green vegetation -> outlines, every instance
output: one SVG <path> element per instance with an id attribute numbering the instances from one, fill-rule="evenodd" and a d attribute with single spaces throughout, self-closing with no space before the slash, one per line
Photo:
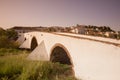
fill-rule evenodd
<path id="1" fill-rule="evenodd" d="M 65 65 L 57 63 L 46 62 L 34 61 L 27 60 L 26 58 L 28 55 L 29 54 L 25 51 L 24 50 L 21 54 L 17 55 L 1 56 L 0 59 L 0 80 L 77 80 L 72 76 L 70 75 L 72 74 L 70 74 L 72 70 L 70 69 L 72 68 L 67 65 Z"/>
<path id="2" fill-rule="evenodd" d="M 17 33 L 12 29 L 5 30 L 1 28 L 0 29 L 0 48 L 18 48 L 19 45 L 17 45 L 19 44 L 14 41 L 17 39 Z"/>
<path id="3" fill-rule="evenodd" d="M 10 48 L 6 49 L 8 48 L 0 48 L 0 56 L 6 56 L 13 55 L 17 55 L 27 53 L 28 53 L 30 52 L 26 50 L 22 50 Z"/>
<path id="4" fill-rule="evenodd" d="M 118 39 L 120 39 L 120 31 L 118 31 Z"/>

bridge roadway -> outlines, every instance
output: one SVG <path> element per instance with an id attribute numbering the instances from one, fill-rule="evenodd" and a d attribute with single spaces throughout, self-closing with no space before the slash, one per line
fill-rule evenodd
<path id="1" fill-rule="evenodd" d="M 25 33 L 22 37 L 17 40 L 22 43 L 20 47 L 20 48 L 24 48 L 33 49 L 32 53 L 28 56 L 29 59 L 36 60 L 50 61 L 55 62 L 59 62 L 65 64 L 71 65 L 73 69 L 75 76 L 80 79 L 85 80 L 120 80 L 120 40 L 115 40 L 106 38 L 96 37 L 81 35 L 66 33 L 52 33 L 34 32 L 28 32 L 30 33 Z"/>

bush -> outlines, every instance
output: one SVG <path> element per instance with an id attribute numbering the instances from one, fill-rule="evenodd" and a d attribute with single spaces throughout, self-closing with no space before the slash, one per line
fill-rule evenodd
<path id="1" fill-rule="evenodd" d="M 18 43 L 15 42 L 15 41 L 17 37 L 17 33 L 13 30 L 11 29 L 5 30 L 1 28 L 0 29 L 0 48 L 18 48 Z"/>
<path id="2" fill-rule="evenodd" d="M 0 36 L 0 48 L 18 48 L 19 45 L 17 45 L 19 44 L 14 41 L 9 40 L 7 37 L 8 36 Z"/>
<path id="3" fill-rule="evenodd" d="M 19 33 L 15 32 L 16 31 L 12 29 L 8 29 L 6 30 L 6 34 L 8 38 L 8 39 L 13 40 L 17 40 L 18 34 Z"/>
<path id="4" fill-rule="evenodd" d="M 10 46 L 8 38 L 5 36 L 0 36 L 0 48 L 6 48 L 4 47 L 8 48 L 9 44 Z"/>
<path id="5" fill-rule="evenodd" d="M 2 28 L 0 28 L 0 36 L 5 35 L 6 35 L 6 33 L 4 29 Z"/>

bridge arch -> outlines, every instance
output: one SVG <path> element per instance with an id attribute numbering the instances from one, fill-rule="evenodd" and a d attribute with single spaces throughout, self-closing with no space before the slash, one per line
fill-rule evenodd
<path id="1" fill-rule="evenodd" d="M 33 36 L 31 40 L 31 45 L 30 49 L 33 50 L 38 46 L 38 43 L 36 37 Z"/>
<path id="2" fill-rule="evenodd" d="M 59 43 L 57 43 L 51 48 L 50 57 L 50 61 L 53 62 L 60 62 L 58 63 L 70 65 L 73 67 L 73 64 L 72 59 L 69 52 L 65 46 Z"/>
<path id="3" fill-rule="evenodd" d="M 51 50 L 50 55 L 50 61 L 53 62 L 58 62 L 62 64 L 66 64 L 69 65 L 70 69 L 68 73 L 67 72 L 68 77 L 70 75 L 71 76 L 75 76 L 75 73 L 73 69 L 73 64 L 72 59 L 69 52 L 66 47 L 63 47 L 65 46 L 59 43 L 58 43 L 54 45 Z"/>

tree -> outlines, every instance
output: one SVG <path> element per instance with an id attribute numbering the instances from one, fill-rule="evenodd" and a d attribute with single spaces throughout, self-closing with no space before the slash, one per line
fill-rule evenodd
<path id="1" fill-rule="evenodd" d="M 66 32 L 70 32 L 71 28 L 70 30 L 70 27 L 67 27 L 65 28 Z"/>
<path id="2" fill-rule="evenodd" d="M 107 31 L 112 31 L 110 27 L 107 27 Z"/>
<path id="3" fill-rule="evenodd" d="M 8 48 L 9 44 L 9 40 L 8 40 L 7 36 L 3 35 L 1 36 L 0 37 L 0 48 L 6 48 L 4 47 Z"/>
<path id="4" fill-rule="evenodd" d="M 18 46 L 19 45 L 15 42 L 16 36 L 17 38 L 17 33 L 13 30 L 11 29 L 5 30 L 1 28 L 0 29 L 0 48 L 17 48 Z"/>
<path id="5" fill-rule="evenodd" d="M 4 29 L 0 27 L 0 36 L 5 35 L 6 34 Z"/>
<path id="6" fill-rule="evenodd" d="M 8 38 L 8 39 L 12 40 L 16 40 L 18 36 L 17 32 L 14 32 L 16 31 L 12 29 L 8 29 L 6 30 L 6 34 Z"/>
<path id="7" fill-rule="evenodd" d="M 120 39 L 120 31 L 118 31 L 118 39 Z"/>

